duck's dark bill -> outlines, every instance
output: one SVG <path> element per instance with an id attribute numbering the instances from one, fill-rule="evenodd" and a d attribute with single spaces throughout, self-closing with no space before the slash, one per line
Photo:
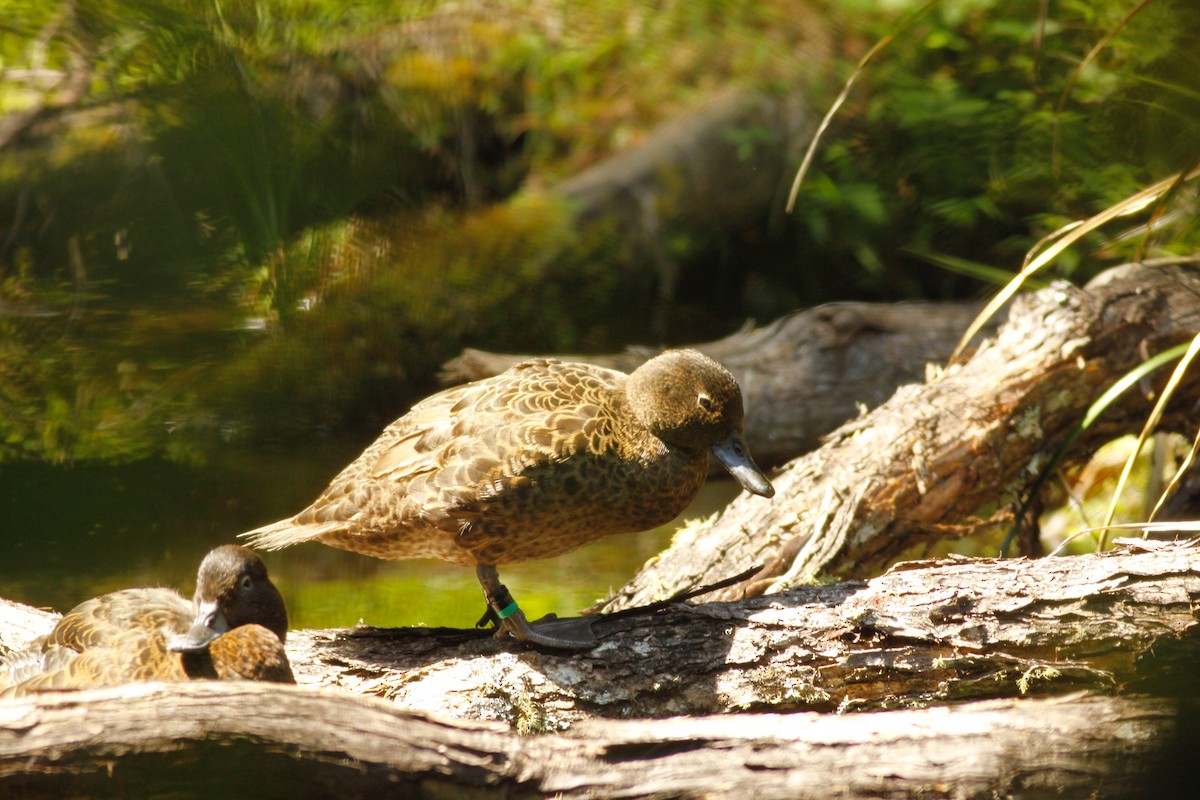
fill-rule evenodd
<path id="1" fill-rule="evenodd" d="M 721 442 L 712 446 L 711 450 L 714 455 L 743 488 L 757 495 L 770 498 L 774 495 L 774 489 L 770 482 L 751 457 L 742 432 L 735 429 Z"/>

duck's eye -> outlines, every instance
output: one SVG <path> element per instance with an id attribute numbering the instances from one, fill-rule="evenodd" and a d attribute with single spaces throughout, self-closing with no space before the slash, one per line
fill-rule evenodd
<path id="1" fill-rule="evenodd" d="M 714 411 L 715 406 L 712 400 L 709 396 L 702 394 L 698 396 L 698 403 L 703 410 L 710 413 Z"/>
<path id="2" fill-rule="evenodd" d="M 240 585 L 241 589 L 245 590 L 249 590 L 252 586 L 252 580 L 250 576 L 246 575 L 241 578 Z"/>

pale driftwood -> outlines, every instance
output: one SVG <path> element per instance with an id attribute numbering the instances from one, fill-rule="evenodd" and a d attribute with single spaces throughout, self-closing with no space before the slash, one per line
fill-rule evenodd
<path id="1" fill-rule="evenodd" d="M 1091 405 L 1114 382 L 1148 356 L 1194 337 L 1200 329 L 1200 273 L 1195 269 L 1133 266 L 1110 270 L 1084 290 L 1062 284 L 1019 298 L 995 337 L 984 342 L 969 361 L 949 367 L 921 385 L 902 387 L 887 403 L 836 431 L 820 449 L 795 460 L 773 478 L 777 493 L 773 499 L 739 495 L 719 517 L 684 534 L 609 600 L 606 610 L 641 605 L 737 571 L 747 563 L 765 562 L 764 573 L 752 581 L 724 590 L 719 597 L 734 598 L 778 591 L 825 574 L 845 577 L 876 573 L 911 548 L 984 530 L 1007 527 L 1011 514 Z M 1099 442 L 1139 430 L 1152 407 L 1144 389 L 1137 388 L 1109 410 L 1075 445 L 1072 458 L 1086 457 Z M 1194 435 L 1194 407 L 1200 397 L 1200 375 L 1192 369 L 1162 427 Z M 979 520 L 974 516 L 990 505 L 1003 509 L 993 520 Z M 1145 385 L 1161 386 L 1170 370 L 1163 370 Z"/>
<path id="2" fill-rule="evenodd" d="M 936 563 L 913 563 L 869 581 L 809 587 L 735 603 L 712 603 L 596 620 L 600 646 L 581 653 L 545 652 L 495 640 L 475 631 L 352 629 L 292 632 L 287 647 L 298 682 L 384 697 L 407 709 L 463 719 L 498 721 L 521 732 L 560 731 L 589 718 L 657 717 L 742 711 L 873 710 L 991 697 L 1163 687 L 1174 680 L 1188 681 L 1200 656 L 1195 609 L 1200 606 L 1200 547 L 1154 542 L 1099 555 L 1035 560 L 962 559 Z"/>
<path id="3" fill-rule="evenodd" d="M 745 427 L 750 448 L 761 465 L 777 465 L 819 446 L 820 438 L 864 410 L 888 399 L 900 385 L 924 381 L 929 364 L 944 363 L 980 307 L 977 303 L 909 303 L 899 304 L 835 303 L 794 313 L 759 328 L 746 328 L 721 340 L 692 345 L 728 367 L 742 386 L 747 413 Z M 444 365 L 441 377 L 446 382 L 474 380 L 498 373 L 531 355 L 499 354 L 469 349 Z M 663 349 L 640 347 L 615 355 L 559 355 L 560 360 L 579 360 L 629 372 Z"/>
<path id="4" fill-rule="evenodd" d="M 460 797 L 649 798 L 653 797 L 862 798 L 1042 796 L 1127 798 L 1169 786 L 1180 797 L 1182 771 L 1163 781 L 1162 766 L 1178 764 L 1185 751 L 1179 730 L 1194 709 L 1166 700 L 1085 697 L 979 702 L 958 707 L 846 715 L 745 715 L 632 722 L 598 721 L 579 725 L 566 734 L 523 737 L 490 724 L 451 722 L 397 709 L 378 701 L 298 687 L 214 683 L 182 685 L 145 684 L 0 702 L 0 785 L 5 797 L 183 796 L 202 797 Z"/>
<path id="5" fill-rule="evenodd" d="M 8 600 L 0 597 L 0 657 L 8 651 L 21 646 L 38 636 L 45 634 L 52 628 L 59 615 Z"/>

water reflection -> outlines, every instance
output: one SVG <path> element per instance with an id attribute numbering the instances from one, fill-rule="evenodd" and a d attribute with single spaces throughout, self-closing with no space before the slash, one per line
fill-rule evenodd
<path id="1" fill-rule="evenodd" d="M 130 586 L 167 585 L 191 592 L 198 561 L 211 546 L 233 540 L 237 533 L 295 512 L 312 500 L 334 474 L 362 450 L 364 442 L 327 440 L 309 452 L 229 452 L 202 467 L 152 459 L 124 465 L 60 467 L 11 463 L 0 466 L 0 535 L 4 554 L 0 561 L 0 597 L 61 611 L 90 596 Z M 309 543 L 266 556 L 269 568 L 288 602 L 293 627 L 349 626 L 361 620 L 372 625 L 471 625 L 483 611 L 482 594 L 471 569 L 428 560 L 387 562 Z M 532 618 L 548 613 L 573 614 L 628 580 L 645 561 L 667 545 L 676 522 L 654 531 L 617 536 L 559 558 L 505 567 L 500 574 Z M 733 481 L 711 481 L 682 519 L 706 515 L 723 506 L 738 491 Z"/>

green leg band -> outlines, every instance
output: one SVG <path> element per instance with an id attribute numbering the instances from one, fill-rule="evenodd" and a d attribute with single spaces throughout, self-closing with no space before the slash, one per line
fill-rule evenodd
<path id="1" fill-rule="evenodd" d="M 503 620 L 511 616 L 519 610 L 518 605 L 514 600 L 508 606 L 496 612 L 499 619 Z"/>

